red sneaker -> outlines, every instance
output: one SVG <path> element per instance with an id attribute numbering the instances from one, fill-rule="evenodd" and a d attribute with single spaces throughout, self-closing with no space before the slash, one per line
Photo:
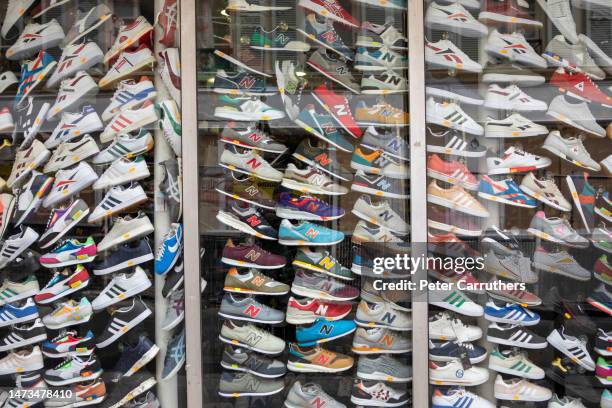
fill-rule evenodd
<path id="1" fill-rule="evenodd" d="M 163 34 L 159 41 L 159 42 L 167 47 L 175 47 L 175 40 L 177 24 L 178 7 L 177 0 L 165 0 L 162 10 L 159 12 L 156 18 L 156 23 L 162 28 Z"/>
<path id="2" fill-rule="evenodd" d="M 314 322 L 317 318 L 322 317 L 328 320 L 333 321 L 340 320 L 350 313 L 352 307 L 350 303 L 336 303 L 326 302 L 316 299 L 304 299 L 298 300 L 291 296 L 288 302 L 286 317 L 286 321 L 291 324 L 306 324 Z"/>
<path id="3" fill-rule="evenodd" d="M 499 23 L 520 24 L 538 27 L 542 27 L 544 23 L 531 19 L 528 12 L 517 4 L 516 0 L 486 0 L 478 19 L 485 24 Z"/>
<path id="4" fill-rule="evenodd" d="M 360 27 L 360 22 L 353 17 L 341 6 L 337 0 L 300 0 L 298 4 L 301 7 L 311 10 L 320 15 L 331 20 L 356 28 Z"/>
<path id="5" fill-rule="evenodd" d="M 428 157 L 427 164 L 427 176 L 452 184 L 461 186 L 469 190 L 478 191 L 479 184 L 478 180 L 470 171 L 465 164 L 458 161 L 453 161 L 447 162 L 440 158 L 436 153 Z"/>
<path id="6" fill-rule="evenodd" d="M 561 92 L 564 92 L 573 97 L 581 100 L 600 104 L 603 106 L 612 108 L 612 98 L 604 93 L 600 89 L 592 80 L 589 76 L 582 72 L 574 71 L 570 71 L 560 67 L 555 72 L 551 78 L 550 83 L 559 88 Z"/>
<path id="7" fill-rule="evenodd" d="M 332 89 L 328 89 L 325 85 L 321 85 L 314 89 L 313 96 L 322 107 L 327 110 L 338 123 L 351 135 L 356 138 L 360 138 L 362 135 L 362 130 L 355 121 L 351 111 L 350 106 L 346 97 L 335 93 Z"/>
<path id="8" fill-rule="evenodd" d="M 607 255 L 603 253 L 596 261 L 593 268 L 594 270 L 594 277 L 599 280 L 607 284 L 612 284 L 612 266 L 608 261 Z"/>

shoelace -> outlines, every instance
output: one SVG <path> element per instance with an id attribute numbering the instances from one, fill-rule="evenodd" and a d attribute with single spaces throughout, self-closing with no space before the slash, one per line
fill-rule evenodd
<path id="1" fill-rule="evenodd" d="M 64 331 L 66 332 L 62 332 L 52 339 L 52 342 L 57 342 L 63 338 L 72 335 L 70 336 L 76 337 L 76 332 L 74 331 Z"/>

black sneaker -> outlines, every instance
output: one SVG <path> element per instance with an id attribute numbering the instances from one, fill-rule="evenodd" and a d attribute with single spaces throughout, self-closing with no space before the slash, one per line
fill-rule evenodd
<path id="1" fill-rule="evenodd" d="M 34 170 L 31 174 L 31 176 L 25 184 L 15 192 L 17 199 L 13 217 L 16 221 L 14 226 L 18 226 L 27 221 L 31 215 L 37 211 L 41 205 L 44 197 L 49 192 L 54 180 L 53 178 Z"/>
<path id="2" fill-rule="evenodd" d="M 182 212 L 182 178 L 181 165 L 177 159 L 170 159 L 159 163 L 163 170 L 164 177 L 159 185 L 159 189 L 164 195 L 171 222 L 179 222 Z"/>
<path id="3" fill-rule="evenodd" d="M 154 255 L 147 238 L 136 241 L 128 242 L 122 244 L 117 247 L 107 256 L 103 259 L 94 263 L 92 271 L 96 275 L 104 275 L 119 271 L 153 260 Z"/>
<path id="4" fill-rule="evenodd" d="M 429 358 L 434 361 L 449 361 L 455 359 L 460 360 L 463 353 L 469 358 L 471 364 L 476 364 L 482 362 L 487 356 L 487 351 L 483 347 L 470 343 L 460 343 L 457 341 L 441 341 L 429 340 Z"/>
<path id="5" fill-rule="evenodd" d="M 216 185 L 215 190 L 224 195 L 265 209 L 274 210 L 276 207 L 276 202 L 273 197 L 275 187 L 275 183 L 262 181 L 258 181 L 253 178 L 247 177 L 240 178 L 235 176 L 233 172 L 230 177 L 225 177 Z"/>
<path id="6" fill-rule="evenodd" d="M 597 327 L 584 310 L 580 302 L 564 298 L 556 287 L 551 287 L 548 292 L 548 304 L 553 307 L 555 312 L 559 313 L 564 321 L 564 325 L 569 333 L 573 335 L 589 334 L 593 334 L 597 331 Z"/>
<path id="7" fill-rule="evenodd" d="M 38 259 L 42 256 L 34 250 L 28 249 L 22 253 L 5 267 L 3 271 L 6 275 L 11 277 L 11 280 L 17 282 L 25 279 L 41 269 Z"/>
<path id="8" fill-rule="evenodd" d="M 161 378 L 165 380 L 170 378 L 177 374 L 180 369 L 184 366 L 186 360 L 185 349 L 185 326 L 182 329 L 175 332 L 166 347 L 166 354 L 164 358 L 164 366 L 162 370 Z"/>
<path id="9" fill-rule="evenodd" d="M 130 305 L 110 310 L 111 318 L 102 334 L 98 337 L 96 346 L 99 348 L 103 348 L 113 343 L 130 330 L 137 326 L 152 314 L 151 310 L 146 306 L 140 297 L 134 297 Z"/>
<path id="10" fill-rule="evenodd" d="M 222 359 L 220 364 L 224 369 L 235 371 L 248 372 L 257 376 L 267 378 L 276 378 L 285 375 L 287 371 L 285 364 L 277 360 L 272 359 L 244 348 L 227 345 L 223 353 Z"/>
<path id="11" fill-rule="evenodd" d="M 556 358 L 545 371 L 547 377 L 563 387 L 565 387 L 566 392 L 580 397 L 589 402 L 596 403 L 600 401 L 601 390 L 604 386 L 591 375 L 587 375 L 584 369 L 575 364 L 568 358 Z"/>
<path id="12" fill-rule="evenodd" d="M 112 383 L 113 385 L 102 405 L 103 408 L 118 408 L 125 405 L 130 401 L 154 387 L 156 383 L 155 377 L 146 370 L 141 370 L 129 377 L 124 377 L 120 382 Z"/>
<path id="13" fill-rule="evenodd" d="M 351 180 L 352 172 L 340 165 L 337 156 L 337 150 L 332 147 L 321 147 L 313 144 L 310 138 L 305 138 L 297 147 L 292 156 L 298 160 L 312 167 L 314 167 L 332 176 L 345 181 Z"/>
<path id="14" fill-rule="evenodd" d="M 19 140 L 23 139 L 20 147 L 23 148 L 29 144 L 40 130 L 45 120 L 48 111 L 50 107 L 50 103 L 44 101 L 39 97 L 28 96 L 25 102 L 20 105 L 15 112 L 17 117 L 12 137 L 14 146 Z"/>
<path id="15" fill-rule="evenodd" d="M 498 344 L 531 349 L 542 349 L 547 347 L 547 341 L 542 337 L 521 326 L 515 325 L 496 323 L 492 323 L 488 326 L 487 333 L 487 341 Z"/>
<path id="16" fill-rule="evenodd" d="M 263 239 L 276 240 L 278 236 L 277 231 L 271 226 L 267 220 L 256 207 L 239 201 L 233 201 L 227 210 L 219 210 L 216 217 L 220 222 L 230 227 L 240 231 Z"/>
<path id="17" fill-rule="evenodd" d="M 383 175 L 367 174 L 360 170 L 358 170 L 355 175 L 351 186 L 351 190 L 375 195 L 379 197 L 384 197 L 404 199 L 410 198 L 406 191 L 407 183 L 403 180 L 390 178 Z"/>
<path id="18" fill-rule="evenodd" d="M 597 337 L 595 339 L 595 345 L 594 349 L 596 353 L 607 357 L 612 356 L 612 331 L 607 332 L 600 328 L 599 328 L 597 333 Z"/>
<path id="19" fill-rule="evenodd" d="M 125 377 L 130 377 L 153 360 L 159 351 L 159 347 L 145 336 L 141 335 L 136 343 L 131 344 L 127 343 L 124 344 L 122 353 L 110 374 L 110 381 L 116 382 Z"/>
<path id="20" fill-rule="evenodd" d="M 165 280 L 164 285 L 162 289 L 162 295 L 165 299 L 173 292 L 178 289 L 183 285 L 184 281 L 184 276 L 183 269 L 184 265 L 182 257 L 177 263 L 174 268 L 172 273 L 167 274 Z"/>
<path id="21" fill-rule="evenodd" d="M 18 325 L 12 326 L 10 332 L 0 340 L 0 352 L 7 351 L 33 344 L 38 343 L 47 339 L 46 329 L 40 318 L 37 318 L 33 323 L 29 324 Z"/>
<path id="22" fill-rule="evenodd" d="M 485 156 L 487 151 L 486 147 L 480 145 L 476 137 L 470 140 L 454 135 L 452 131 L 433 132 L 432 130 L 428 128 L 430 137 L 428 137 L 427 148 L 427 152 L 451 155 L 455 155 L 465 157 L 481 157 Z M 452 138 L 448 136 L 452 134 Z"/>
<path id="23" fill-rule="evenodd" d="M 39 372 L 33 372 L 25 374 L 17 375 L 15 380 L 14 397 L 7 399 L 3 407 L 6 408 L 41 407 L 44 400 L 45 400 L 44 393 L 48 388 Z"/>
<path id="24" fill-rule="evenodd" d="M 481 105 L 485 102 L 477 92 L 478 86 L 476 83 L 467 83 L 461 80 L 461 78 L 457 76 L 450 76 L 445 72 L 443 76 L 436 76 L 429 72 L 428 72 L 426 80 L 426 94 L 432 96 L 449 100 L 455 100 L 461 103 L 472 105 Z"/>

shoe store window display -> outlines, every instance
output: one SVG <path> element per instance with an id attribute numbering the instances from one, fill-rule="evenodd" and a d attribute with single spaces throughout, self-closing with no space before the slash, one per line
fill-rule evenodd
<path id="1" fill-rule="evenodd" d="M 185 364 L 182 283 L 182 261 L 181 186 L 180 64 L 176 31 L 177 1 L 135 2 L 128 16 L 112 2 L 81 2 L 65 0 L 11 0 L 4 3 L 6 10 L 0 32 L 5 49 L 0 77 L 0 153 L 2 160 L 0 207 L 0 326 L 4 327 L 0 341 L 0 370 L 3 392 L 0 404 L 5 407 L 48 406 L 60 407 L 94 405 L 113 407 L 159 407 L 161 402 L 183 400 L 177 387 L 164 386 Z M 168 312 L 157 331 L 153 317 L 156 304 L 167 305 Z M 160 176 L 154 176 L 154 154 L 162 157 Z M 155 299 L 155 284 L 164 286 L 163 295 Z M 154 205 L 164 205 L 161 211 L 154 212 Z M 163 224 L 171 225 L 167 231 L 159 231 Z"/>
<path id="2" fill-rule="evenodd" d="M 430 292 L 429 341 L 431 407 L 447 407 L 533 406 L 553 408 L 611 407 L 608 351 L 612 309 L 608 257 L 610 253 L 610 176 L 612 91 L 605 79 L 612 71 L 611 49 L 607 46 L 609 35 L 597 31 L 596 22 L 612 16 L 612 2 L 592 0 L 461 0 L 454 2 L 434 0 L 425 4 L 425 57 L 427 66 L 426 97 L 429 248 L 439 256 L 482 258 L 482 266 L 461 272 L 440 266 L 429 270 L 430 279 L 453 284 L 450 289 Z"/>
<path id="3" fill-rule="evenodd" d="M 205 251 L 202 268 L 210 290 L 203 303 L 204 326 L 217 329 L 204 343 L 212 351 L 203 355 L 206 394 L 204 403 L 264 403 L 291 408 L 315 406 L 404 406 L 411 403 L 411 298 L 373 288 L 375 243 L 395 252 L 408 250 L 409 234 L 408 66 L 406 13 L 407 1 L 221 0 L 212 2 L 225 18 L 206 20 L 207 2 L 200 2 L 204 15 L 197 30 L 212 31 L 212 40 L 200 39 L 199 93 L 200 153 L 202 157 L 200 214 L 206 219 L 199 225 Z"/>

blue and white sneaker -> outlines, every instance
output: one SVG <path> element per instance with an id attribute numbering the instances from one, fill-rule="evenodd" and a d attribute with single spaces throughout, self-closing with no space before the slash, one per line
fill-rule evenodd
<path id="1" fill-rule="evenodd" d="M 302 222 L 295 225 L 289 220 L 285 219 L 280 223 L 279 236 L 279 243 L 282 245 L 300 246 L 315 245 L 327 246 L 325 245 L 334 245 L 344 240 L 344 233 L 315 224 L 308 222 Z"/>
<path id="2" fill-rule="evenodd" d="M 82 109 L 80 113 L 74 113 L 64 112 L 59 123 L 53 131 L 50 137 L 45 141 L 44 145 L 49 149 L 53 149 L 62 142 L 72 140 L 85 134 L 99 131 L 104 128 L 103 124 L 94 107 L 90 105 L 86 105 Z"/>
<path id="3" fill-rule="evenodd" d="M 433 392 L 431 408 L 495 408 L 496 405 L 472 392 L 466 391 L 465 388 L 455 387 L 447 389 L 437 388 Z"/>
<path id="4" fill-rule="evenodd" d="M 20 80 L 17 93 L 15 97 L 15 105 L 19 106 L 22 102 L 30 93 L 33 90 L 45 81 L 52 70 L 53 70 L 57 63 L 51 55 L 41 50 L 36 57 L 32 60 L 22 63 Z"/>
<path id="5" fill-rule="evenodd" d="M 536 200 L 524 193 L 513 179 L 509 178 L 504 180 L 498 181 L 491 179 L 488 175 L 483 175 L 480 181 L 478 196 L 491 201 L 516 206 L 530 208 L 535 208 L 537 204 Z"/>
<path id="6" fill-rule="evenodd" d="M 407 57 L 384 46 L 382 48 L 378 49 L 359 47 L 356 54 L 354 68 L 360 71 L 376 71 L 399 70 L 404 70 L 408 68 L 408 61 Z"/>
<path id="7" fill-rule="evenodd" d="M 137 83 L 134 79 L 129 79 L 121 81 L 111 99 L 110 103 L 106 108 L 102 114 L 102 119 L 105 123 L 110 120 L 118 113 L 124 110 L 137 108 L 143 104 L 148 100 L 153 100 L 157 95 L 156 89 L 150 79 L 146 77 L 142 77 Z"/>
<path id="8" fill-rule="evenodd" d="M 325 221 L 334 220 L 340 218 L 345 215 L 345 210 L 339 207 L 333 206 L 313 196 L 305 195 L 295 195 L 286 192 L 282 192 L 279 197 L 276 209 L 276 215 L 281 218 L 297 220 L 306 220 Z"/>
<path id="9" fill-rule="evenodd" d="M 515 325 L 528 326 L 537 325 L 540 321 L 540 316 L 536 313 L 529 310 L 517 304 L 505 304 L 504 306 L 500 306 L 492 300 L 489 300 L 484 309 L 484 315 L 487 320 L 500 323 L 505 323 Z"/>
<path id="10" fill-rule="evenodd" d="M 213 90 L 215 93 L 236 95 L 250 96 L 273 95 L 277 93 L 277 89 L 275 86 L 268 89 L 266 87 L 265 80 L 252 73 L 243 71 L 232 75 L 230 75 L 223 70 L 217 70 L 217 71 L 214 81 Z"/>
<path id="11" fill-rule="evenodd" d="M 185 363 L 185 328 L 175 334 L 170 341 L 167 347 L 166 354 L 164 361 L 164 366 L 162 372 L 162 380 L 165 380 L 175 375 Z"/>
<path id="12" fill-rule="evenodd" d="M 434 361 L 439 361 L 443 362 L 455 360 L 460 360 L 463 353 L 465 353 L 469 359 L 471 364 L 476 364 L 485 360 L 487 356 L 487 352 L 485 348 L 471 343 L 462 343 L 455 341 L 441 341 L 429 340 L 429 358 Z"/>
<path id="13" fill-rule="evenodd" d="M 348 335 L 352 333 L 356 330 L 356 323 L 352 320 L 345 320 L 329 321 L 324 318 L 318 318 L 309 326 L 300 326 L 296 328 L 296 335 L 297 343 L 301 346 L 311 346 L 320 343 L 331 341 Z"/>
<path id="14" fill-rule="evenodd" d="M 344 44 L 342 37 L 335 31 L 333 24 L 333 20 L 327 19 L 322 23 L 317 20 L 315 12 L 307 15 L 305 22 L 305 29 L 296 28 L 297 31 L 304 35 L 307 39 L 325 47 L 349 60 L 354 60 L 354 54 L 352 50 Z"/>
<path id="15" fill-rule="evenodd" d="M 14 304 L 7 304 L 0 307 L 0 327 L 3 327 L 33 320 L 39 317 L 38 309 L 32 298 L 28 298 L 23 305 L 17 306 Z"/>
<path id="16" fill-rule="evenodd" d="M 163 241 L 157 251 L 157 255 L 155 261 L 155 270 L 157 274 L 162 275 L 166 274 L 173 267 L 180 256 L 183 244 L 183 228 L 181 224 L 173 223 L 170 229 L 164 237 Z"/>
<path id="17" fill-rule="evenodd" d="M 316 112 L 313 104 L 308 104 L 299 114 L 295 121 L 295 123 L 313 135 L 327 143 L 345 152 L 352 152 L 354 149 L 353 145 L 340 133 L 331 115 L 326 113 L 320 114 Z"/>

